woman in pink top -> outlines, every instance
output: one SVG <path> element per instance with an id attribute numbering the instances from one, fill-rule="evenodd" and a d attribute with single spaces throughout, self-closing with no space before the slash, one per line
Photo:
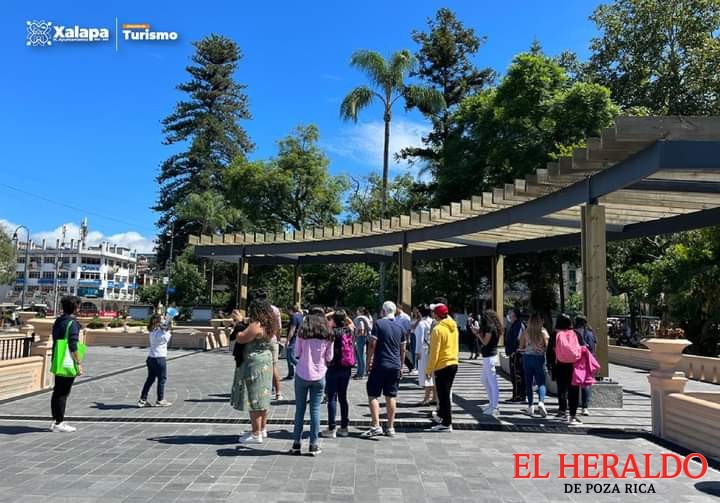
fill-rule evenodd
<path id="1" fill-rule="evenodd" d="M 294 428 L 294 440 L 291 453 L 299 455 L 301 451 L 301 440 L 307 399 L 309 393 L 311 426 L 309 453 L 314 456 L 320 454 L 318 443 L 318 438 L 320 426 L 320 408 L 325 385 L 325 376 L 327 369 L 327 363 L 331 361 L 334 355 L 332 333 L 328 327 L 323 309 L 314 308 L 304 320 L 295 347 L 295 357 L 297 361 L 295 372 L 295 394 L 296 406 Z"/>

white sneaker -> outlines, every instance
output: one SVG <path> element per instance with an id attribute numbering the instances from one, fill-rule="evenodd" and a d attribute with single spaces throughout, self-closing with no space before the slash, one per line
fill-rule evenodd
<path id="1" fill-rule="evenodd" d="M 410 373 L 411 376 L 418 376 L 418 371 L 417 369 L 413 369 Z"/>
<path id="2" fill-rule="evenodd" d="M 172 405 L 172 403 L 166 400 L 163 400 L 156 402 L 155 406 L 158 407 L 168 407 Z"/>
<path id="3" fill-rule="evenodd" d="M 336 430 L 334 429 L 325 429 L 327 430 L 323 430 L 320 432 L 320 436 L 324 438 L 336 438 Z"/>
<path id="4" fill-rule="evenodd" d="M 499 415 L 499 412 L 497 408 L 488 408 L 482 412 L 485 415 L 491 416 L 495 416 Z"/>
<path id="5" fill-rule="evenodd" d="M 379 426 L 375 427 L 372 427 L 367 430 L 360 435 L 361 437 L 366 438 L 381 436 L 384 434 L 382 428 Z"/>
<path id="6" fill-rule="evenodd" d="M 153 407 L 152 403 L 151 403 L 148 401 L 147 400 L 139 399 L 137 403 L 138 408 L 151 407 Z"/>
<path id="7" fill-rule="evenodd" d="M 251 432 L 247 432 L 239 438 L 238 442 L 242 444 L 262 444 L 263 440 L 262 433 L 260 436 L 256 436 Z"/>
<path id="8" fill-rule="evenodd" d="M 547 411 L 543 402 L 539 402 L 538 404 L 538 408 L 540 416 L 544 418 L 545 417 L 547 416 Z"/>
<path id="9" fill-rule="evenodd" d="M 527 415 L 531 417 L 534 417 L 534 407 L 532 406 L 528 406 L 526 410 Z"/>
<path id="10" fill-rule="evenodd" d="M 57 424 L 55 425 L 52 431 L 57 432 L 61 432 L 66 433 L 75 432 L 76 428 L 72 426 L 71 426 L 65 422 L 61 422 L 63 423 Z"/>
<path id="11" fill-rule="evenodd" d="M 452 426 L 447 426 L 440 424 L 436 425 L 424 431 L 433 432 L 439 432 L 450 433 L 454 430 L 452 430 Z"/>
<path id="12" fill-rule="evenodd" d="M 588 408 L 582 408 L 581 414 L 584 416 L 590 416 Z"/>
<path id="13" fill-rule="evenodd" d="M 392 438 L 396 436 L 395 435 L 396 433 L 394 428 L 386 428 L 385 431 L 385 435 Z"/>
<path id="14" fill-rule="evenodd" d="M 50 432 L 53 432 L 55 429 L 56 424 L 54 420 L 51 423 L 51 424 L 48 429 L 49 429 Z"/>
<path id="15" fill-rule="evenodd" d="M 262 436 L 263 438 L 267 438 L 268 437 L 268 433 L 266 429 L 263 429 L 262 432 Z"/>
<path id="16" fill-rule="evenodd" d="M 435 411 L 433 411 L 432 414 L 431 419 L 434 423 L 439 424 L 441 424 L 443 420 L 442 419 L 440 416 L 439 417 Z"/>
<path id="17" fill-rule="evenodd" d="M 348 429 L 346 428 L 339 428 L 337 431 L 337 436 L 342 437 L 348 437 L 349 435 Z"/>

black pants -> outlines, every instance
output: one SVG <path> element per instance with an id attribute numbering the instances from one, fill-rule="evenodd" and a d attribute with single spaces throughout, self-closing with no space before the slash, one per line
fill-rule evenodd
<path id="1" fill-rule="evenodd" d="M 158 380 L 157 389 L 157 400 L 161 402 L 164 398 L 164 389 L 167 376 L 167 365 L 165 357 L 148 357 L 146 361 L 148 371 L 148 375 L 141 392 L 141 399 L 146 400 L 150 389 L 156 378 Z"/>
<path id="2" fill-rule="evenodd" d="M 457 365 L 451 365 L 434 372 L 435 383 L 438 402 L 438 414 L 442 419 L 442 424 L 449 427 L 452 423 L 451 400 L 451 390 L 457 370 Z"/>
<path id="3" fill-rule="evenodd" d="M 579 403 L 580 387 L 571 384 L 573 369 L 573 364 L 565 363 L 557 363 L 555 367 L 555 374 L 558 392 L 559 411 L 568 411 L 568 401 L 569 403 L 569 412 L 571 417 L 576 415 Z"/>
<path id="4" fill-rule="evenodd" d="M 70 393 L 75 377 L 69 377 L 55 376 L 55 382 L 51 399 L 51 407 L 52 417 L 58 425 L 64 421 L 67 399 Z"/>
<path id="5" fill-rule="evenodd" d="M 513 393 L 512 398 L 515 399 L 523 398 L 524 399 L 526 391 L 524 381 L 524 373 L 522 365 L 522 354 L 518 352 L 514 352 L 509 356 L 510 364 L 510 369 L 513 388 Z"/>

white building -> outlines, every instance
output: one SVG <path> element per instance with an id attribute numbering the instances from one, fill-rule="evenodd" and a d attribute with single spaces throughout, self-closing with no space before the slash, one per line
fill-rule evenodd
<path id="1" fill-rule="evenodd" d="M 40 245 L 31 241 L 28 251 L 28 262 L 27 287 L 24 304 L 39 303 L 45 304 L 52 309 L 56 301 L 64 295 L 76 295 L 82 299 L 81 312 L 88 313 L 99 311 L 119 311 L 135 301 L 136 290 L 137 253 L 127 248 L 104 242 L 97 246 L 86 246 L 83 241 L 77 242 L 71 239 L 69 244 L 61 244 L 58 239 L 54 248 L 48 247 L 44 239 Z M 17 260 L 15 284 L 9 300 L 20 302 L 25 278 L 25 243 L 20 241 L 17 245 Z"/>

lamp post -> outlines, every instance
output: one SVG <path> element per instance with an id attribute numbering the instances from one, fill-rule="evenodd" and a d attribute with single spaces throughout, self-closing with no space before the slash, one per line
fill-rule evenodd
<path id="1" fill-rule="evenodd" d="M 30 237 L 30 233 L 28 228 L 23 225 L 19 225 L 14 231 L 12 239 L 19 245 L 19 241 L 18 230 L 23 229 L 26 231 L 25 259 L 24 268 L 24 276 L 22 293 L 21 300 L 21 310 L 25 311 L 24 310 L 25 306 L 25 300 L 27 288 L 28 278 L 29 259 Z"/>
<path id="2" fill-rule="evenodd" d="M 169 258 L 165 265 L 168 281 L 166 286 L 165 307 L 167 309 L 169 302 L 169 289 L 171 285 L 170 280 L 172 263 L 173 257 L 174 239 L 175 225 L 174 221 L 172 227 L 167 235 L 170 237 L 170 245 Z"/>

